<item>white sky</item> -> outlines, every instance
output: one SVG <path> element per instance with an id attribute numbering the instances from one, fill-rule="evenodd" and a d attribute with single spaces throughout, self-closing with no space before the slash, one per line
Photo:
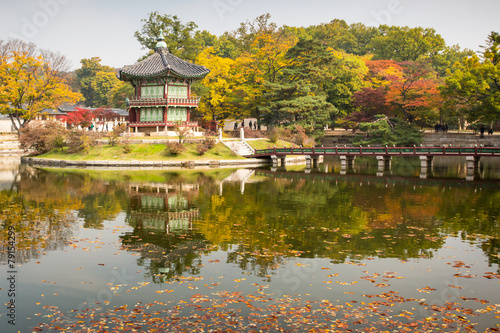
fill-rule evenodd
<path id="1" fill-rule="evenodd" d="M 349 24 L 359 22 L 373 26 L 381 24 L 416 27 L 433 28 L 443 37 L 448 45 L 458 45 L 478 52 L 491 31 L 500 32 L 500 0 L 289 0 L 163 0 L 159 1 L 141 0 L 0 0 L 0 39 L 15 37 L 31 41 L 43 48 L 61 52 L 71 60 L 73 69 L 79 68 L 81 59 L 96 56 L 102 58 L 102 64 L 114 67 L 119 67 L 135 63 L 138 58 L 146 53 L 132 35 L 142 27 L 141 20 L 147 18 L 148 13 L 158 10 L 161 14 L 177 15 L 183 23 L 194 21 L 200 30 L 207 30 L 216 35 L 237 29 L 241 22 L 250 21 L 263 14 L 270 13 L 272 21 L 279 25 L 306 26 L 329 22 L 336 18 L 345 20 Z"/>

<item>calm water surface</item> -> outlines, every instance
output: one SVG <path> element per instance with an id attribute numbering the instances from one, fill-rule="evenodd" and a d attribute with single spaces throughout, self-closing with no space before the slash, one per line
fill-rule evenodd
<path id="1" fill-rule="evenodd" d="M 304 166 L 291 166 L 286 168 L 185 170 L 94 170 L 38 169 L 6 163 L 0 164 L 1 288 L 0 332 L 121 332 L 125 331 L 178 332 L 235 332 L 376 331 L 409 332 L 413 331 L 480 332 L 500 328 L 499 256 L 500 166 L 497 160 L 485 161 L 469 182 L 465 163 L 459 159 L 436 159 L 432 172 L 421 172 L 418 160 L 393 159 L 392 171 L 378 172 L 376 163 L 369 159 L 358 159 L 353 170 L 342 170 L 337 160 L 328 161 L 316 170 L 306 171 Z"/>

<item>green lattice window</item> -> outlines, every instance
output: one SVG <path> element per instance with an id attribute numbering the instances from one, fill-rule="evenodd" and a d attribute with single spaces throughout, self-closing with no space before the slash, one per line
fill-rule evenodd
<path id="1" fill-rule="evenodd" d="M 142 196 L 141 199 L 141 208 L 144 209 L 163 210 L 164 208 L 165 203 L 163 198 L 159 197 L 146 196 Z"/>
<path id="2" fill-rule="evenodd" d="M 141 89 L 141 98 L 163 98 L 164 96 L 164 86 L 143 86 Z"/>
<path id="3" fill-rule="evenodd" d="M 181 121 L 187 121 L 187 108 L 183 107 L 171 107 L 173 108 L 168 108 L 167 116 L 167 120 L 170 121 L 176 122 Z"/>
<path id="4" fill-rule="evenodd" d="M 150 108 L 141 108 L 140 113 L 140 122 L 164 121 L 163 120 L 163 109 L 161 108 L 152 107 Z"/>
<path id="5" fill-rule="evenodd" d="M 189 228 L 189 219 L 187 218 L 181 218 L 177 219 L 173 219 L 169 221 L 169 228 L 170 232 L 186 230 L 190 229 Z"/>
<path id="6" fill-rule="evenodd" d="M 188 203 L 187 199 L 181 196 L 170 196 L 168 199 L 168 204 L 169 208 L 171 211 L 176 210 L 183 210 L 188 208 Z"/>
<path id="7" fill-rule="evenodd" d="M 168 88 L 168 97 L 179 98 L 187 98 L 188 96 L 188 87 L 186 86 L 181 86 L 169 85 Z"/>

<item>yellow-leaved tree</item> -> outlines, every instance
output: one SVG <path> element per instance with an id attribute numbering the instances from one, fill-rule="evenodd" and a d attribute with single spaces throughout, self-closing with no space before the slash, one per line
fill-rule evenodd
<path id="1" fill-rule="evenodd" d="M 9 116 L 16 131 L 20 132 L 21 129 L 38 116 L 43 114 L 45 109 L 57 107 L 62 103 L 74 103 L 82 98 L 81 94 L 73 92 L 67 83 L 66 74 L 69 69 L 69 63 L 63 55 L 45 50 L 39 50 L 34 43 L 28 43 L 18 40 L 8 40 L 7 42 L 0 40 L 0 112 Z"/>
<path id="2" fill-rule="evenodd" d="M 232 97 L 233 89 L 234 66 L 235 61 L 231 59 L 216 56 L 212 46 L 202 51 L 198 56 L 196 60 L 197 64 L 202 65 L 210 69 L 210 73 L 201 81 L 201 87 L 199 86 L 198 93 L 203 97 L 200 102 L 199 109 L 205 120 L 217 120 L 222 121 L 233 116 L 234 109 L 230 102 Z"/>

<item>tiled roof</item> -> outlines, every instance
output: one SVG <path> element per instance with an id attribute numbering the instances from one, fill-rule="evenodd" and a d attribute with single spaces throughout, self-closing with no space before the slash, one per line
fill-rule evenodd
<path id="1" fill-rule="evenodd" d="M 195 78 L 201 78 L 207 75 L 211 71 L 203 66 L 197 65 L 183 60 L 175 56 L 168 52 L 167 48 L 161 47 L 156 48 L 156 52 L 145 59 L 133 65 L 126 66 L 119 71 L 119 78 L 123 80 L 126 77 L 146 77 L 157 76 L 169 72 L 182 77 Z"/>
<path id="2" fill-rule="evenodd" d="M 57 115 L 62 115 L 66 114 L 58 110 L 49 108 L 47 108 L 45 109 L 40 112 L 44 114 Z"/>

